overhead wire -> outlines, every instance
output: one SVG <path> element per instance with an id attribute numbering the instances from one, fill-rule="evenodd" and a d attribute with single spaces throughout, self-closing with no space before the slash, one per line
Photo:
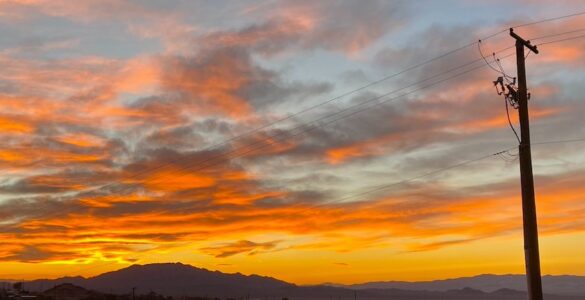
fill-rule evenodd
<path id="1" fill-rule="evenodd" d="M 489 68 L 503 76 L 505 77 L 503 78 L 507 78 L 507 75 L 501 71 L 493 67 L 490 62 L 487 61 L 486 57 L 483 53 L 481 47 L 482 41 L 480 38 L 477 43 L 477 48 L 479 53 L 481 57 Z"/>
<path id="2" fill-rule="evenodd" d="M 570 18 L 578 16 L 585 15 L 585 11 L 580 11 L 582 12 L 578 12 L 570 14 L 554 17 L 525 23 L 513 26 L 512 28 L 519 28 L 523 27 L 530 26 L 547 22 L 549 22 L 563 19 Z"/>
<path id="3" fill-rule="evenodd" d="M 347 197 L 339 198 L 336 200 L 343 202 L 346 200 L 352 199 L 361 196 L 366 195 L 395 186 L 411 182 L 423 178 L 431 176 L 460 167 L 495 156 L 504 155 L 509 155 L 516 158 L 519 155 L 511 153 L 511 150 L 518 149 L 518 144 L 495 152 L 459 162 L 445 167 L 440 168 L 391 183 L 375 187 L 366 191 L 353 194 Z M 529 145 L 533 146 L 551 144 L 571 143 L 578 142 L 585 142 L 585 138 L 569 138 L 571 139 L 566 139 L 546 141 L 532 143 Z"/>
<path id="4" fill-rule="evenodd" d="M 548 38 L 557 36 L 570 34 L 574 33 L 581 32 L 585 31 L 585 28 L 581 28 L 581 29 L 572 30 L 558 33 L 553 34 L 549 34 L 528 39 L 531 41 L 534 41 Z"/>
<path id="5" fill-rule="evenodd" d="M 472 42 L 448 51 L 444 53 L 401 70 L 397 72 L 366 84 L 358 88 L 351 90 L 327 100 L 303 109 L 294 113 L 273 121 L 267 123 L 241 134 L 229 138 L 206 147 L 199 151 L 209 151 L 221 146 L 227 145 L 231 142 L 254 134 L 278 124 L 291 119 L 302 114 L 306 113 L 315 109 L 366 89 L 375 85 L 396 77 L 416 69 L 445 57 L 462 50 L 475 44 L 477 42 Z M 484 40 L 494 37 L 506 31 L 504 30 L 484 38 Z M 153 171 L 159 170 L 159 167 L 154 167 Z"/>
<path id="6" fill-rule="evenodd" d="M 537 46 L 551 44 L 567 41 L 572 40 L 583 38 L 585 38 L 585 35 L 579 35 L 574 37 L 566 38 L 555 40 L 543 42 L 536 44 Z"/>
<path id="7" fill-rule="evenodd" d="M 342 98 L 368 88 L 372 86 L 403 74 L 447 56 L 474 45 L 479 42 L 475 42 L 469 43 L 446 52 L 442 54 L 409 67 L 391 75 L 386 76 L 355 89 L 334 97 L 315 105 L 308 107 L 297 112 L 268 123 L 239 135 L 234 136 L 205 148 L 199 151 L 209 151 L 221 146 L 226 145 L 235 140 L 246 137 L 283 122 L 291 119 L 297 116 Z M 503 33 L 508 31 L 508 28 L 483 37 L 481 40 L 485 41 Z M 163 165 L 151 168 L 151 172 L 160 170 L 168 166 Z M 170 162 L 182 162 L 178 159 L 175 161 Z M 526 26 L 526 24 L 521 24 L 520 26 Z M 133 177 L 132 177 L 129 179 L 138 179 Z"/>
<path id="8" fill-rule="evenodd" d="M 506 81 L 510 84 L 514 84 L 515 77 L 513 77 L 507 74 L 502 65 L 500 59 L 496 57 L 496 53 L 492 53 L 492 55 L 496 64 L 501 72 L 501 74 L 503 74 Z M 511 79 L 513 80 L 510 80 Z"/>
<path id="9" fill-rule="evenodd" d="M 214 155 L 212 157 L 200 160 L 196 160 L 190 163 L 183 163 L 174 170 L 179 172 L 187 170 L 195 172 L 203 170 L 216 165 L 226 160 L 234 159 L 274 145 L 274 140 L 291 139 L 324 127 L 342 119 L 346 118 L 373 107 L 408 96 L 416 92 L 439 84 L 446 81 L 484 67 L 484 65 L 479 65 L 457 74 L 425 86 L 418 86 L 421 84 L 440 77 L 452 72 L 472 66 L 482 59 L 476 59 L 442 72 L 433 75 L 404 87 L 387 92 L 357 103 L 313 120 L 307 123 L 301 124 L 286 131 L 282 131 L 261 140 L 246 144 L 241 147 Z M 381 101 L 379 100 L 386 97 L 414 87 L 414 89 L 398 96 Z M 151 173 L 151 169 L 144 172 L 138 172 L 129 179 L 139 179 L 142 175 Z M 102 189 L 116 185 L 112 183 L 88 189 L 89 190 Z M 499 51 L 505 51 L 513 47 L 508 47 Z M 369 105 L 365 110 L 359 108 Z M 188 176 L 186 174 L 175 177 Z M 357 111 L 351 111 L 355 109 L 359 109 Z M 164 165 L 160 169 L 168 166 Z"/>
<path id="10" fill-rule="evenodd" d="M 507 119 L 509 126 L 513 132 L 519 144 L 521 142 L 518 133 L 513 125 L 511 121 L 509 110 L 509 104 L 506 98 L 504 98 L 506 111 Z M 530 39 L 531 41 L 547 38 L 573 33 L 577 32 L 584 31 L 585 29 L 580 29 L 578 30 L 574 30 L 553 34 L 545 35 Z M 580 36 L 565 38 L 536 44 L 536 46 L 549 44 L 561 42 L 576 39 L 585 37 L 585 35 Z M 499 73 L 502 74 L 508 83 L 510 83 L 509 78 L 514 78 L 507 75 L 501 64 L 499 59 L 495 58 L 495 52 L 494 54 L 494 58 L 498 67 L 499 67 L 500 71 Z M 524 57 L 526 60 L 532 51 L 528 51 Z M 485 58 L 481 52 L 480 48 L 480 55 Z"/>
<path id="11" fill-rule="evenodd" d="M 239 158 L 274 145 L 274 140 L 291 139 L 311 132 L 318 129 L 323 128 L 336 122 L 377 106 L 400 99 L 419 91 L 426 89 L 485 67 L 485 65 L 479 65 L 443 79 L 431 83 L 417 88 L 394 97 L 379 102 L 379 100 L 389 95 L 394 94 L 399 91 L 419 85 L 422 83 L 441 76 L 445 73 L 465 67 L 477 62 L 477 60 L 452 69 L 446 72 L 432 76 L 403 88 L 383 94 L 359 103 L 308 123 L 300 125 L 294 128 L 289 132 L 280 132 L 266 140 L 263 140 L 247 145 L 243 148 L 238 148 L 225 154 L 223 153 L 203 161 L 196 161 L 192 164 L 186 163 L 176 170 L 181 171 L 188 170 L 194 172 L 198 172 L 228 160 Z M 189 174 L 182 174 L 174 178 L 180 178 Z M 363 107 L 367 104 L 370 106 Z M 347 114 L 339 115 L 346 112 Z M 192 169 L 195 165 L 196 169 Z M 356 110 L 352 109 L 359 108 Z M 331 119 L 328 118 L 335 117 Z"/>
<path id="12" fill-rule="evenodd" d="M 412 66 L 392 75 L 387 76 L 366 85 L 333 98 L 313 106 L 307 108 L 288 116 L 266 124 L 240 135 L 235 136 L 221 142 L 198 151 L 210 151 L 219 146 L 226 145 L 233 141 L 253 134 L 261 131 L 281 122 L 291 119 L 294 117 L 346 96 L 365 89 L 379 83 L 396 76 L 400 75 L 434 61 L 452 54 L 475 44 L 480 42 L 478 41 L 464 45 L 449 51 L 428 60 Z M 539 23 L 566 18 L 582 14 L 578 13 L 544 20 L 540 21 Z M 161 165 L 154 167 L 146 172 L 152 172 L 166 168 L 170 166 L 167 161 L 167 165 Z M 480 39 L 485 41 L 507 31 L 506 29 Z M 129 179 L 138 179 L 143 174 L 131 174 Z M 117 183 L 113 183 L 97 187 L 98 189 L 110 187 Z M 522 27 L 531 25 L 533 23 L 526 23 L 512 27 L 515 28 Z M 181 162 L 181 158 L 170 161 L 170 163 Z M 487 61 L 482 54 L 482 59 L 487 62 Z M 493 67 L 488 63 L 489 67 L 493 69 Z"/>
<path id="13" fill-rule="evenodd" d="M 496 52 L 492 53 L 493 58 L 497 65 L 499 69 L 498 70 L 491 66 L 485 57 L 481 49 L 481 40 L 479 40 L 478 47 L 479 54 L 490 68 L 500 74 L 505 81 L 509 84 L 514 84 L 515 78 L 508 75 L 505 71 L 501 63 L 500 64 L 500 59 L 496 57 Z M 508 123 L 516 138 L 519 144 L 520 143 L 520 139 L 517 132 L 512 123 L 510 118 L 508 98 L 507 95 L 504 98 L 505 109 L 507 117 Z M 513 81 L 511 79 L 512 77 Z"/>
<path id="14" fill-rule="evenodd" d="M 554 140 L 531 143 L 531 145 L 538 145 L 553 144 L 566 143 L 581 142 L 585 142 L 585 138 L 571 138 L 573 139 Z"/>
<path id="15" fill-rule="evenodd" d="M 516 138 L 519 144 L 521 143 L 520 137 L 519 136 L 516 130 L 511 121 L 509 110 L 509 106 L 508 99 L 507 97 L 504 97 L 505 107 L 508 123 Z"/>
<path id="16" fill-rule="evenodd" d="M 389 184 L 385 184 L 366 191 L 338 199 L 341 202 L 359 197 L 370 194 L 380 191 L 388 189 L 395 186 L 411 182 L 420 179 L 431 176 L 450 170 L 464 166 L 470 164 L 474 162 L 480 161 L 490 157 L 496 156 L 504 152 L 515 148 L 516 146 L 500 150 L 496 152 L 481 156 L 471 159 L 467 160 L 445 167 L 441 168 L 415 176 Z"/>
<path id="17" fill-rule="evenodd" d="M 510 151 L 512 150 L 507 150 L 509 151 L 505 151 L 499 154 L 498 157 L 499 157 L 507 163 L 509 163 L 508 164 L 516 161 L 519 157 L 518 153 L 514 154 Z"/>

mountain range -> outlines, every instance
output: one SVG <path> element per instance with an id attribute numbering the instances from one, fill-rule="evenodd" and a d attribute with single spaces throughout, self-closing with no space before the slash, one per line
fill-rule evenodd
<path id="1" fill-rule="evenodd" d="M 273 278 L 256 275 L 230 274 L 208 270 L 180 263 L 163 263 L 159 264 L 135 265 L 122 269 L 87 278 L 81 277 L 67 277 L 56 279 L 43 279 L 26 282 L 25 289 L 40 292 L 63 283 L 69 283 L 102 293 L 121 294 L 129 294 L 133 287 L 141 295 L 152 291 L 163 295 L 177 297 L 187 296 L 262 299 L 270 298 L 277 299 L 281 298 L 314 300 L 325 299 L 366 299 L 370 300 L 393 299 L 401 300 L 412 299 L 424 300 L 429 299 L 457 300 L 472 299 L 491 300 L 526 299 L 524 277 L 520 275 L 482 275 L 474 277 L 422 282 L 374 282 L 352 285 L 343 285 L 327 284 L 311 286 L 300 286 Z M 544 276 L 543 281 L 547 300 L 570 300 L 585 299 L 585 277 L 575 276 Z"/>
<path id="2" fill-rule="evenodd" d="M 442 280 L 411 282 L 397 281 L 370 282 L 350 285 L 329 284 L 334 286 L 360 290 L 375 289 L 396 289 L 415 290 L 446 291 L 456 289 L 470 288 L 480 290 L 486 292 L 493 292 L 502 289 L 508 289 L 522 291 L 526 291 L 527 287 L 526 278 L 524 275 L 497 275 L 486 274 L 476 276 Z M 585 276 L 562 275 L 558 276 L 544 275 L 542 279 L 544 291 L 551 294 L 581 296 L 585 297 Z"/>

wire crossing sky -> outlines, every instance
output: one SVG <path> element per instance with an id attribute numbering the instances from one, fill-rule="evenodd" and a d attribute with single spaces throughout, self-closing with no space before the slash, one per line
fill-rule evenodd
<path id="1" fill-rule="evenodd" d="M 575 250 L 585 246 L 584 155 L 582 150 L 585 133 L 583 93 L 585 5 L 573 0 L 554 4 L 538 1 L 387 1 L 81 1 L 0 1 L 0 154 L 0 278 L 19 279 L 97 274 L 137 263 L 178 261 L 225 272 L 258 273 L 298 283 L 340 282 L 349 283 L 378 280 L 423 280 L 491 273 L 523 273 L 520 197 L 515 136 L 508 122 L 518 128 L 514 110 L 509 119 L 492 82 L 503 73 L 515 77 L 513 41 L 507 34 L 509 27 L 539 46 L 540 54 L 527 57 L 535 179 L 541 236 L 542 269 L 544 274 L 584 274 L 585 258 Z"/>

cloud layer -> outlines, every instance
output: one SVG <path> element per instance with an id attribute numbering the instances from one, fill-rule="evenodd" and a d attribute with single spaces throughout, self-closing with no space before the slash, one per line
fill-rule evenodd
<path id="1" fill-rule="evenodd" d="M 495 28 L 509 26 L 508 21 L 494 26 L 417 23 L 423 13 L 407 2 L 285 1 L 228 6 L 206 3 L 178 4 L 125 1 L 0 1 L 1 22 L 11 34 L 0 42 L 0 132 L 3 142 L 0 148 L 0 236 L 0 263 L 88 264 L 109 261 L 127 263 L 148 261 L 149 255 L 189 252 L 221 262 L 227 258 L 290 255 L 315 251 L 350 253 L 358 249 L 392 249 L 397 252 L 420 253 L 520 234 L 521 222 L 514 151 L 446 172 L 409 181 L 372 193 L 361 194 L 382 185 L 399 182 L 514 146 L 503 104 L 490 83 L 498 74 L 485 67 L 475 47 L 467 47 L 448 56 L 339 99 L 334 97 L 359 86 L 358 79 L 372 81 L 447 51 Z M 545 44 L 580 34 L 556 35 L 583 25 L 582 17 L 549 24 L 517 29 L 540 45 L 541 54 L 528 57 L 534 141 L 585 137 L 581 117 L 585 109 L 581 90 L 584 39 Z M 583 232 L 583 156 L 577 145 L 553 144 L 534 147 L 541 231 L 546 236 Z M 510 39 L 503 33 L 481 44 L 487 54 L 510 45 Z M 515 73 L 511 50 L 497 53 L 507 73 Z M 222 23 L 212 22 L 203 12 L 236 16 Z M 36 33 L 44 23 L 49 34 L 24 36 L 24 30 Z M 197 9 L 202 23 L 195 22 L 185 9 Z M 351 268 L 341 257 L 330 264 Z"/>

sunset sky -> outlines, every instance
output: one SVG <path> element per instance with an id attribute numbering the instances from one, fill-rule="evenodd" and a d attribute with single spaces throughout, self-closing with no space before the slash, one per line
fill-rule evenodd
<path id="1" fill-rule="evenodd" d="M 138 263 L 181 262 L 218 271 L 262 274 L 301 284 L 329 282 L 350 283 L 380 280 L 424 280 L 485 274 L 524 273 L 517 141 L 508 124 L 503 96 L 498 96 L 492 83 L 500 74 L 486 65 L 477 46 L 496 70 L 493 51 L 507 74 L 516 75 L 513 41 L 506 29 L 518 25 L 514 31 L 538 45 L 540 53 L 527 56 L 533 154 L 543 274 L 585 274 L 585 28 L 584 0 L 451 1 L 306 1 L 0 0 L 0 279 L 29 279 L 79 275 L 90 276 Z M 517 110 L 509 109 L 517 130 Z"/>

